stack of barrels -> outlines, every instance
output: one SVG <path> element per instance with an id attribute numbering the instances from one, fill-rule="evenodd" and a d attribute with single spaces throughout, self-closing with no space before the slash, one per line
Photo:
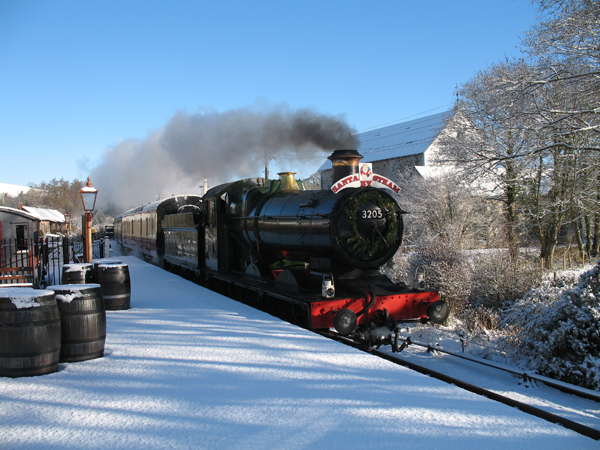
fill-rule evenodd
<path id="1" fill-rule="evenodd" d="M 130 282 L 128 266 L 116 260 L 99 260 L 91 264 L 68 264 L 63 267 L 62 284 L 48 287 L 42 290 L 25 287 L 13 287 L 0 289 L 0 377 L 16 377 L 42 375 L 58 371 L 58 362 L 74 362 L 103 357 L 106 334 L 106 310 L 124 310 L 130 308 Z"/>

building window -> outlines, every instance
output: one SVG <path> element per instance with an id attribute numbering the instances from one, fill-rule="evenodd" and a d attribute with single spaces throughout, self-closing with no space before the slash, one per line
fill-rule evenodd
<path id="1" fill-rule="evenodd" d="M 16 243 L 17 251 L 27 250 L 27 239 L 26 237 L 27 225 L 16 225 Z"/>

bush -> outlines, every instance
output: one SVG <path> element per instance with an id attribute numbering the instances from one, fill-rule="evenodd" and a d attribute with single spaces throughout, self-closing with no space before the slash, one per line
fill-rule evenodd
<path id="1" fill-rule="evenodd" d="M 534 286 L 539 286 L 542 279 L 542 270 L 536 259 L 520 258 L 512 262 L 507 251 L 496 250 L 491 252 L 476 254 L 473 259 L 473 284 L 469 301 L 471 305 L 484 307 L 493 310 L 500 310 L 522 297 Z"/>
<path id="2" fill-rule="evenodd" d="M 600 284 L 598 279 L 600 271 L 600 265 L 582 275 L 575 285 L 561 285 L 548 281 L 531 291 L 504 314 L 503 323 L 513 328 L 516 333 L 514 337 L 507 340 L 505 349 L 512 349 L 514 357 L 525 361 L 528 367 L 545 376 L 551 377 L 592 389 L 600 389 Z"/>
<path id="3" fill-rule="evenodd" d="M 464 329 L 472 336 L 484 335 L 488 333 L 489 330 L 496 330 L 499 328 L 500 314 L 498 310 L 483 306 L 475 306 L 469 305 L 468 309 L 465 312 L 463 319 Z"/>
<path id="4" fill-rule="evenodd" d="M 431 288 L 439 291 L 441 298 L 450 305 L 451 316 L 460 317 L 467 306 L 467 300 L 470 294 L 472 274 L 466 259 L 460 249 L 450 241 L 439 237 L 425 239 L 417 245 L 414 252 L 409 255 L 407 272 L 414 275 L 415 271 L 420 267 L 425 268 L 427 285 Z"/>

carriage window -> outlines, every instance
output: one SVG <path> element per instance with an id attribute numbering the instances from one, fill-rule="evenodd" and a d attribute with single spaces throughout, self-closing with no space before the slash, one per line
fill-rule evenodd
<path id="1" fill-rule="evenodd" d="M 26 235 L 27 225 L 16 225 L 16 242 L 17 250 L 19 251 L 23 250 L 27 250 L 27 242 Z"/>
<path id="2" fill-rule="evenodd" d="M 221 211 L 219 212 L 225 213 L 228 211 L 228 207 L 230 203 L 228 193 L 224 193 L 221 197 L 220 207 Z"/>
<path id="3" fill-rule="evenodd" d="M 208 202 L 208 222 L 210 227 L 215 227 L 217 218 L 216 217 L 215 204 L 215 200 L 213 199 Z"/>

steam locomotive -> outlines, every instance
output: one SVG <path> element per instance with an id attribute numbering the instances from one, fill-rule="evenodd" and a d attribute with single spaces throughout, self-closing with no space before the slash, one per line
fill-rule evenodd
<path id="1" fill-rule="evenodd" d="M 391 344 L 398 351 L 399 323 L 410 321 L 442 323 L 447 319 L 450 310 L 437 291 L 426 289 L 421 279 L 415 286 L 394 283 L 379 271 L 380 267 L 392 258 L 401 244 L 403 233 L 403 212 L 388 189 L 399 190 L 391 180 L 371 174 L 370 166 L 358 167 L 362 156 L 355 150 L 337 150 L 327 159 L 332 160 L 334 185 L 331 190 L 305 190 L 302 182 L 295 179 L 293 172 L 281 173 L 279 180 L 245 179 L 213 187 L 203 196 L 177 196 L 125 212 L 114 220 L 115 237 L 122 246 L 138 252 L 146 258 L 167 269 L 192 275 L 204 285 L 310 329 L 334 331 L 351 339 L 373 345 Z"/>

